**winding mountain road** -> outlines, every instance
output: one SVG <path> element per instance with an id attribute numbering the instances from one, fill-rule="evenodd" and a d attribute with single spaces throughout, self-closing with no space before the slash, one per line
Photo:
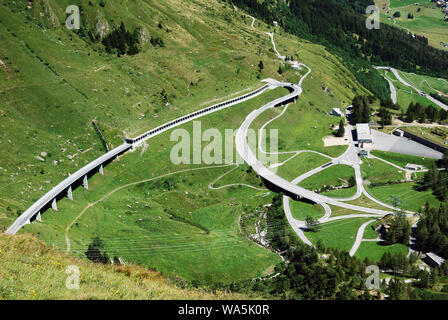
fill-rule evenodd
<path id="1" fill-rule="evenodd" d="M 257 172 L 262 177 L 274 185 L 285 191 L 295 195 L 299 198 L 305 198 L 318 203 L 323 202 L 348 209 L 375 214 L 382 215 L 392 213 L 387 211 L 347 204 L 326 196 L 321 195 L 298 186 L 290 182 L 279 176 L 264 166 L 262 162 L 258 160 L 256 156 L 248 145 L 247 138 L 249 128 L 253 121 L 265 111 L 278 105 L 289 101 L 298 97 L 302 92 L 302 88 L 294 84 L 271 81 L 271 85 L 285 87 L 293 90 L 291 93 L 283 97 L 268 103 L 260 108 L 253 111 L 248 115 L 236 133 L 235 142 L 237 151 L 243 160 Z M 346 153 L 340 157 L 345 157 Z"/>
<path id="2" fill-rule="evenodd" d="M 370 220 L 362 225 L 358 230 L 355 241 L 349 253 L 350 256 L 354 256 L 359 247 L 360 246 L 363 239 L 364 232 L 367 226 L 376 220 Z"/>
<path id="3" fill-rule="evenodd" d="M 324 208 L 325 212 L 324 216 L 318 219 L 319 223 L 323 223 L 332 221 L 364 217 L 373 217 L 378 218 L 387 214 L 391 214 L 397 209 L 378 200 L 371 196 L 365 189 L 363 183 L 360 166 L 361 162 L 358 156 L 358 150 L 350 134 L 348 135 L 349 143 L 348 149 L 339 157 L 334 159 L 330 157 L 332 161 L 328 164 L 314 169 L 302 175 L 290 182 L 279 176 L 264 166 L 262 162 L 258 160 L 254 153 L 248 145 L 247 136 L 249 127 L 257 117 L 267 110 L 275 107 L 281 104 L 286 104 L 286 106 L 280 114 L 263 125 L 259 130 L 259 137 L 262 138 L 263 130 L 269 123 L 282 116 L 288 107 L 288 103 L 292 98 L 296 99 L 303 92 L 302 83 L 312 70 L 308 66 L 295 62 L 291 62 L 297 70 L 301 70 L 301 66 L 307 67 L 308 71 L 300 80 L 298 85 L 287 83 L 278 82 L 274 80 L 270 81 L 272 86 L 282 86 L 291 90 L 290 94 L 267 104 L 251 112 L 246 118 L 238 130 L 235 139 L 237 151 L 244 161 L 250 166 L 262 177 L 285 192 L 294 195 L 299 199 L 305 198 L 319 204 Z M 297 186 L 297 183 L 307 178 L 336 164 L 343 164 L 353 166 L 355 173 L 357 190 L 355 195 L 351 197 L 343 199 L 338 199 L 327 197 Z M 290 207 L 290 197 L 284 195 L 283 200 L 284 212 L 289 223 L 300 239 L 307 245 L 312 245 L 311 241 L 307 238 L 304 232 L 306 228 L 305 222 L 295 219 L 292 214 Z M 392 209 L 393 211 L 381 210 L 354 205 L 342 202 L 359 198 L 363 193 L 368 198 L 386 208 Z M 355 242 L 350 252 L 352 256 L 356 253 L 361 243 L 365 229 L 369 224 L 376 220 L 370 220 L 362 225 L 358 230 Z M 351 210 L 354 210 L 363 213 L 335 217 L 331 217 L 331 209 L 328 204 Z M 286 57 L 281 55 L 278 51 L 275 44 L 273 33 L 268 33 L 274 48 L 274 51 L 279 59 L 285 61 Z M 304 150 L 280 152 L 277 154 L 283 154 L 294 153 L 293 156 L 285 161 L 286 162 Z M 396 92 L 390 81 L 392 96 L 392 100 L 396 102 Z M 264 153 L 268 153 L 262 147 L 260 138 L 257 148 Z M 346 132 L 352 132 L 353 126 L 347 126 Z M 410 215 L 415 213 L 410 211 L 405 211 Z M 284 162 L 277 165 L 283 165 Z"/>
<path id="4" fill-rule="evenodd" d="M 303 66 L 308 69 L 307 73 L 301 77 L 298 84 L 277 81 L 272 79 L 264 80 L 267 84 L 245 95 L 202 109 L 171 121 L 149 131 L 133 139 L 125 139 L 124 144 L 93 161 L 63 181 L 46 194 L 23 213 L 11 226 L 6 233 L 14 234 L 24 225 L 30 222 L 36 214 L 40 215 L 40 211 L 51 202 L 55 203 L 57 197 L 71 189 L 72 184 L 84 177 L 86 183 L 87 175 L 100 168 L 100 173 L 104 163 L 131 149 L 133 150 L 147 140 L 166 131 L 200 117 L 251 99 L 261 94 L 266 90 L 281 87 L 288 89 L 290 93 L 280 98 L 274 100 L 252 111 L 245 119 L 238 130 L 235 139 L 236 150 L 243 160 L 259 175 L 267 181 L 289 194 L 294 195 L 299 199 L 305 198 L 322 206 L 325 212 L 323 217 L 317 220 L 321 223 L 361 217 L 373 217 L 377 218 L 394 212 L 350 204 L 343 202 L 358 199 L 363 193 L 370 199 L 386 208 L 394 210 L 396 208 L 378 201 L 365 190 L 361 174 L 358 150 L 351 136 L 352 127 L 347 125 L 346 129 L 349 146 L 343 154 L 336 158 L 311 150 L 302 150 L 279 152 L 277 154 L 294 154 L 288 159 L 276 166 L 282 165 L 299 154 L 305 152 L 314 152 L 330 159 L 330 163 L 319 167 L 301 175 L 292 181 L 287 181 L 262 164 L 248 145 L 248 131 L 254 120 L 267 110 L 287 104 L 281 114 L 266 123 L 259 131 L 259 136 L 262 137 L 262 131 L 269 123 L 282 116 L 288 108 L 288 104 L 296 100 L 303 92 L 302 86 L 303 82 L 311 72 L 311 68 L 302 63 L 295 61 L 289 61 L 278 52 L 274 39 L 274 33 L 267 33 L 271 40 L 276 56 L 280 59 L 288 62 L 296 71 L 301 71 Z M 338 163 L 354 167 L 357 188 L 355 196 L 339 199 L 322 195 L 298 186 L 299 182 Z M 290 225 L 302 241 L 308 245 L 313 245 L 303 232 L 306 227 L 305 222 L 294 218 L 290 208 L 290 197 L 285 195 L 282 200 L 286 217 Z M 350 251 L 350 255 L 354 255 L 359 247 L 366 227 L 374 220 L 370 220 L 362 225 L 358 230 L 355 242 Z M 332 217 L 330 205 L 360 212 L 355 214 Z M 393 72 L 399 81 L 420 93 L 421 91 L 404 81 L 395 69 L 386 67 L 377 67 L 377 69 L 387 69 Z M 113 190 L 102 198 L 86 207 L 80 214 L 77 219 L 89 208 L 97 203 L 102 201 L 115 192 L 134 183 Z M 214 190 L 230 186 L 214 187 L 214 183 L 237 168 L 237 167 L 223 174 L 209 184 L 209 188 Z M 430 100 L 448 111 L 448 106 L 431 97 L 425 96 Z M 388 80 L 392 94 L 391 99 L 396 102 L 396 91 L 392 82 Z M 261 139 L 259 139 L 258 149 L 264 153 L 269 153 L 261 147 Z M 259 188 L 244 184 L 233 184 L 246 186 L 259 190 Z M 68 239 L 68 232 L 73 222 L 66 230 L 66 239 Z M 70 241 L 67 240 L 67 250 L 70 251 Z M 254 28 L 254 17 L 250 27 Z M 142 181 L 149 181 L 157 178 L 152 178 Z"/>
<path id="5" fill-rule="evenodd" d="M 380 66 L 376 66 L 375 69 L 391 71 L 398 80 L 404 85 L 411 88 L 417 92 L 419 94 L 425 97 L 432 102 L 442 108 L 446 110 L 448 110 L 448 105 L 447 105 L 436 99 L 425 93 L 421 90 L 415 87 L 415 85 L 412 85 L 403 79 L 399 73 L 395 68 Z M 389 83 L 389 85 L 391 85 L 391 81 L 387 79 Z M 396 92 L 394 87 L 395 95 L 396 97 Z"/>
<path id="6" fill-rule="evenodd" d="M 69 176 L 49 191 L 34 203 L 23 213 L 18 217 L 10 227 L 6 230 L 5 234 L 15 234 L 25 225 L 31 223 L 34 219 L 41 220 L 41 215 L 49 206 L 57 211 L 57 201 L 67 196 L 68 198 L 73 199 L 72 194 L 72 190 L 81 180 L 85 188 L 88 188 L 88 177 L 97 172 L 103 173 L 103 166 L 115 159 L 129 150 L 133 150 L 147 140 L 173 128 L 189 122 L 193 120 L 254 98 L 269 89 L 273 88 L 270 84 L 266 84 L 261 87 L 253 91 L 238 97 L 207 107 L 171 121 L 157 127 L 133 139 L 125 139 L 123 144 L 92 161 Z"/>

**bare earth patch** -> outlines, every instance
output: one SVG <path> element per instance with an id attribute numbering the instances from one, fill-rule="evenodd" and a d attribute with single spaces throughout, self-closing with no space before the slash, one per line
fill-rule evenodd
<path id="1" fill-rule="evenodd" d="M 345 140 L 344 137 L 325 136 L 323 139 L 324 145 L 326 147 L 344 145 L 348 145 L 348 141 Z"/>
<path id="2" fill-rule="evenodd" d="M 9 70 L 5 63 L 0 59 L 0 64 L 8 73 L 9 71 Z"/>

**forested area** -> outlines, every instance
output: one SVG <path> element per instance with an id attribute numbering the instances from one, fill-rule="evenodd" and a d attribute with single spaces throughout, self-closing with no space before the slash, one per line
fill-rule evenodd
<path id="1" fill-rule="evenodd" d="M 442 203 L 439 208 L 431 208 L 427 203 L 421 214 L 418 224 L 416 237 L 418 250 L 424 252 L 433 251 L 448 260 L 448 206 L 446 203 L 448 199 L 448 154 L 445 154 L 443 158 L 438 163 L 439 168 L 433 165 L 418 182 L 416 188 L 419 190 L 432 190 L 433 193 Z"/>
<path id="2" fill-rule="evenodd" d="M 416 188 L 422 191 L 428 190 L 432 190 L 434 195 L 442 202 L 446 202 L 448 199 L 448 170 L 447 172 L 448 164 L 448 155 L 445 154 L 443 159 L 438 162 L 440 168 L 433 166 L 426 172 L 422 178 L 418 180 Z"/>
<path id="3" fill-rule="evenodd" d="M 392 114 L 389 110 L 384 107 L 380 107 L 378 114 L 380 118 L 379 124 L 383 127 L 387 125 L 391 125 L 392 123 Z"/>
<path id="4" fill-rule="evenodd" d="M 284 264 L 276 268 L 275 273 L 279 272 L 278 276 L 258 281 L 243 281 L 231 283 L 227 289 L 244 292 L 255 291 L 266 294 L 266 296 L 283 299 L 372 299 L 365 286 L 365 280 L 368 275 L 365 273 L 366 263 L 349 256 L 348 252 L 325 248 L 320 241 L 316 244 L 317 248 L 311 247 L 300 242 L 288 223 L 283 210 L 282 201 L 283 195 L 279 194 L 273 199 L 273 204 L 269 209 L 267 215 L 267 238 L 272 249 L 281 253 L 286 260 Z M 323 254 L 329 257 L 324 261 L 318 257 Z"/>
<path id="5" fill-rule="evenodd" d="M 393 221 L 391 222 L 389 230 L 384 235 L 385 244 L 390 245 L 397 243 L 408 245 L 411 232 L 411 226 L 404 213 L 400 212 L 396 212 Z"/>
<path id="6" fill-rule="evenodd" d="M 366 16 L 361 14 L 363 8 L 373 4 L 373 1 L 365 0 L 355 0 L 331 1 L 291 0 L 288 7 L 285 1 L 267 0 L 260 4 L 257 0 L 227 0 L 238 6 L 246 9 L 252 14 L 270 24 L 275 20 L 287 31 L 302 38 L 323 44 L 331 51 L 341 57 L 344 62 L 354 74 L 360 83 L 370 90 L 384 103 L 390 100 L 390 91 L 387 83 L 371 65 L 386 65 L 410 72 L 414 72 L 418 69 L 420 73 L 441 77 L 448 77 L 448 53 L 429 46 L 426 38 L 409 34 L 404 31 L 389 25 L 381 24 L 380 29 L 369 30 L 366 26 Z"/>
<path id="7" fill-rule="evenodd" d="M 273 204 L 267 213 L 268 221 L 268 237 L 273 250 L 282 253 L 285 260 L 282 264 L 276 268 L 272 275 L 265 278 L 233 282 L 229 285 L 215 285 L 215 289 L 221 289 L 244 293 L 255 292 L 268 299 L 327 299 L 350 300 L 366 300 L 379 299 L 379 295 L 370 294 L 366 286 L 366 280 L 370 274 L 366 272 L 366 267 L 376 264 L 391 277 L 389 284 L 382 280 L 380 286 L 380 292 L 388 295 L 388 299 L 394 300 L 405 299 L 419 299 L 421 293 L 415 288 L 430 288 L 437 285 L 440 277 L 448 274 L 448 265 L 441 268 L 435 268 L 430 272 L 420 270 L 416 264 L 416 256 L 411 255 L 410 260 L 402 253 L 394 254 L 386 252 L 377 264 L 367 258 L 362 261 L 355 257 L 350 257 L 348 252 L 325 247 L 320 240 L 312 247 L 299 242 L 295 234 L 289 225 L 284 214 L 282 206 L 282 194 L 274 198 Z M 415 284 L 404 283 L 403 276 L 413 277 L 417 280 Z"/>
<path id="8" fill-rule="evenodd" d="M 111 53 L 116 53 L 118 57 L 125 54 L 132 55 L 136 55 L 139 51 L 138 47 L 139 43 L 139 30 L 135 29 L 133 33 L 129 32 L 126 28 L 123 22 L 122 22 L 119 28 L 114 28 L 114 30 L 106 36 L 104 38 L 101 42 L 105 46 L 106 52 Z"/>
<path id="9" fill-rule="evenodd" d="M 448 259 L 448 205 L 441 205 L 438 209 L 434 208 L 431 208 L 427 205 L 424 210 L 419 221 L 416 236 L 418 249 L 424 252 L 432 251 L 444 258 Z"/>
<path id="10" fill-rule="evenodd" d="M 370 105 L 373 101 L 375 97 L 367 96 L 355 96 L 352 102 L 352 105 L 351 120 L 354 124 L 359 123 L 367 123 L 370 121 L 371 113 Z"/>
<path id="11" fill-rule="evenodd" d="M 425 107 L 419 103 L 415 103 L 415 105 L 412 101 L 409 105 L 403 120 L 407 122 L 412 122 L 417 120 L 421 123 L 425 123 L 426 121 L 435 122 L 448 119 L 448 111 L 431 105 Z"/>

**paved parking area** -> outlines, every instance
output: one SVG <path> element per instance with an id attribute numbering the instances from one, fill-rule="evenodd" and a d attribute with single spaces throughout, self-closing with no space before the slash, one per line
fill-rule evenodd
<path id="1" fill-rule="evenodd" d="M 444 156 L 442 153 L 425 146 L 421 144 L 404 137 L 400 137 L 383 133 L 376 130 L 372 130 L 373 140 L 374 144 L 373 149 L 411 155 L 423 157 L 427 158 L 440 159 Z"/>

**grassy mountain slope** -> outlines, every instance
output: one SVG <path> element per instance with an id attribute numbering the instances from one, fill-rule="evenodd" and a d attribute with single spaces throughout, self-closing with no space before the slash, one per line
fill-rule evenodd
<path id="1" fill-rule="evenodd" d="M 282 74 L 278 73 L 280 62 L 273 52 L 271 41 L 264 31 L 274 31 L 273 27 L 258 21 L 251 27 L 252 18 L 221 1 L 147 1 L 107 1 L 104 8 L 95 1 L 73 1 L 82 6 L 82 25 L 93 32 L 110 31 L 123 21 L 128 29 L 142 28 L 142 51 L 134 56 L 107 55 L 101 45 L 65 29 L 63 12 L 68 1 L 33 1 L 33 9 L 28 11 L 14 1 L 0 1 L 0 41 L 7 46 L 0 46 L 0 59 L 6 63 L 0 70 L 1 123 L 0 144 L 5 152 L 0 158 L 0 228 L 4 230 L 19 214 L 64 177 L 105 151 L 90 121 L 96 119 L 110 146 L 117 146 L 123 136 L 134 136 L 176 117 L 260 86 L 260 80 L 269 77 L 296 82 L 307 70 L 298 73 L 285 67 Z M 128 154 L 107 166 L 105 176 L 98 175 L 89 180 L 89 190 L 74 190 L 75 201 L 62 200 L 58 204 L 59 212 L 48 211 L 43 214 L 43 222 L 26 226 L 21 232 L 35 234 L 52 247 L 66 250 L 68 237 L 73 255 L 81 256 L 94 236 L 101 236 L 108 253 L 157 270 L 166 275 L 211 283 L 247 279 L 271 273 L 280 260 L 277 254 L 255 244 L 244 235 L 240 222 L 246 214 L 262 214 L 265 206 L 272 202 L 273 193 L 263 189 L 260 181 L 243 166 L 225 176 L 216 186 L 237 183 L 248 183 L 262 190 L 238 186 L 210 190 L 209 184 L 232 168 L 188 165 L 175 165 L 169 161 L 171 148 L 175 145 L 167 132 L 147 142 L 147 147 Z M 338 122 L 327 114 L 331 107 L 346 107 L 356 93 L 368 93 L 338 59 L 320 46 L 287 34 L 281 29 L 275 29 L 275 37 L 278 50 L 307 64 L 313 70 L 305 82 L 303 95 L 290 109 L 288 127 L 301 127 L 304 113 L 316 122 L 312 125 L 320 130 L 309 131 L 309 138 L 317 140 L 316 147 L 324 149 L 321 136 L 331 134 L 330 125 Z M 285 89 L 276 89 L 248 102 L 202 118 L 203 129 L 236 129 L 254 108 L 285 94 Z M 309 147 L 304 139 L 295 139 L 291 134 L 281 148 Z M 166 47 L 154 48 L 149 41 L 150 36 L 162 38 Z M 189 123 L 181 127 L 191 133 L 193 125 Z M 261 59 L 265 67 L 260 73 L 257 66 Z M 291 166 L 284 175 L 292 175 L 295 168 Z M 331 151 L 338 154 L 344 150 L 340 148 Z"/>
<path id="2" fill-rule="evenodd" d="M 1 225 L 7 224 L 30 204 L 57 182 L 103 152 L 103 148 L 91 124 L 91 119 L 96 119 L 110 145 L 116 146 L 124 136 L 134 136 L 175 117 L 203 107 L 202 103 L 222 98 L 239 91 L 259 85 L 257 66 L 260 59 L 265 62 L 264 76 L 274 75 L 277 67 L 275 56 L 266 54 L 268 42 L 257 38 L 245 27 L 247 18 L 227 7 L 216 13 L 211 6 L 223 6 L 205 1 L 184 3 L 179 1 L 133 1 L 125 4 L 119 1 L 108 1 L 103 9 L 96 1 L 92 7 L 86 1 L 74 1 L 82 6 L 81 24 L 108 26 L 109 30 L 123 21 L 129 29 L 138 24 L 146 35 L 142 52 L 135 57 L 106 55 L 100 45 L 91 43 L 63 27 L 65 2 L 45 1 L 33 1 L 33 10 L 27 10 L 22 3 L 2 0 L 0 14 L 1 41 L 0 58 L 4 63 L 0 69 L 1 124 L 0 139 L 2 149 L 7 150 L 0 158 L 1 200 Z M 149 37 L 157 34 L 164 38 L 165 48 L 154 48 L 147 42 Z M 157 28 L 160 21 L 164 30 Z M 166 99 L 160 95 L 166 91 Z M 48 156 L 40 156 L 43 151 Z M 38 155 L 43 161 L 36 159 Z"/>
<path id="3" fill-rule="evenodd" d="M 44 243 L 29 235 L 12 236 L 0 235 L 0 295 L 0 300 L 5 299 L 77 299 L 87 300 L 96 299 L 245 299 L 254 298 L 243 295 L 217 291 L 213 292 L 191 288 L 181 282 L 165 278 L 156 272 L 133 265 L 120 266 L 95 264 L 90 262 L 65 255 L 56 250 L 49 249 Z M 66 286 L 66 280 L 69 275 L 65 272 L 68 266 L 77 266 L 80 271 L 80 283 L 79 290 L 68 290 Z"/>

